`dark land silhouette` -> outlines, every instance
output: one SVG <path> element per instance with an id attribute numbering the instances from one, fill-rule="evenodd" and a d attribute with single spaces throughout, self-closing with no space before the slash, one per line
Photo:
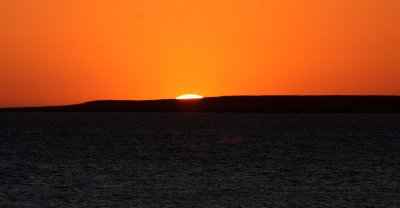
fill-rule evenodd
<path id="1" fill-rule="evenodd" d="M 223 97 L 212 97 L 196 100 L 177 100 L 173 99 L 159 100 L 130 101 L 128 100 L 115 100 L 93 101 L 80 104 L 63 106 L 37 107 L 11 108 L 6 108 L 0 109 L 3 112 L 100 112 L 258 112 L 281 113 L 378 113 L 400 113 L 400 96 L 225 96 Z"/>

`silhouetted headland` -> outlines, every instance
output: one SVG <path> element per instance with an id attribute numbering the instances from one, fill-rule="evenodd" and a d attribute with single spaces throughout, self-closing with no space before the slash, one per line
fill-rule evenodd
<path id="1" fill-rule="evenodd" d="M 108 100 L 102 101 L 93 101 L 75 105 L 46 107 L 7 108 L 0 109 L 0 111 L 31 112 L 258 112 L 281 113 L 400 113 L 400 96 L 227 96 L 223 97 L 212 97 L 196 100 L 177 100 L 173 99 L 161 100 L 129 101 Z"/>

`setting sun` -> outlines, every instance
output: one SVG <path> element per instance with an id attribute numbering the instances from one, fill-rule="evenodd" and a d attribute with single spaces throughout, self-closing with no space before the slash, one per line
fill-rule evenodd
<path id="1" fill-rule="evenodd" d="M 184 94 L 186 95 L 182 95 L 175 98 L 179 100 L 194 99 L 200 99 L 204 98 L 203 96 L 195 94 Z"/>

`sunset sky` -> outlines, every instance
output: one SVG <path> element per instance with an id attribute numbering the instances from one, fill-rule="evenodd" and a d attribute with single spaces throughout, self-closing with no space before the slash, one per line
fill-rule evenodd
<path id="1" fill-rule="evenodd" d="M 154 99 L 173 98 L 184 93 L 195 93 L 205 96 L 238 95 L 267 95 L 286 94 L 290 95 L 329 94 L 391 94 L 400 95 L 400 0 L 78 0 L 0 0 L 0 107 L 13 106 L 28 106 L 69 104 L 102 99 Z"/>

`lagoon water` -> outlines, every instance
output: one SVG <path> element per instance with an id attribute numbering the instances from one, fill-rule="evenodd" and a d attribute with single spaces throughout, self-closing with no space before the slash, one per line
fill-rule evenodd
<path id="1" fill-rule="evenodd" d="M 0 113 L 0 207 L 187 207 L 400 207 L 400 114 L 306 114 L 166 113 Z"/>

